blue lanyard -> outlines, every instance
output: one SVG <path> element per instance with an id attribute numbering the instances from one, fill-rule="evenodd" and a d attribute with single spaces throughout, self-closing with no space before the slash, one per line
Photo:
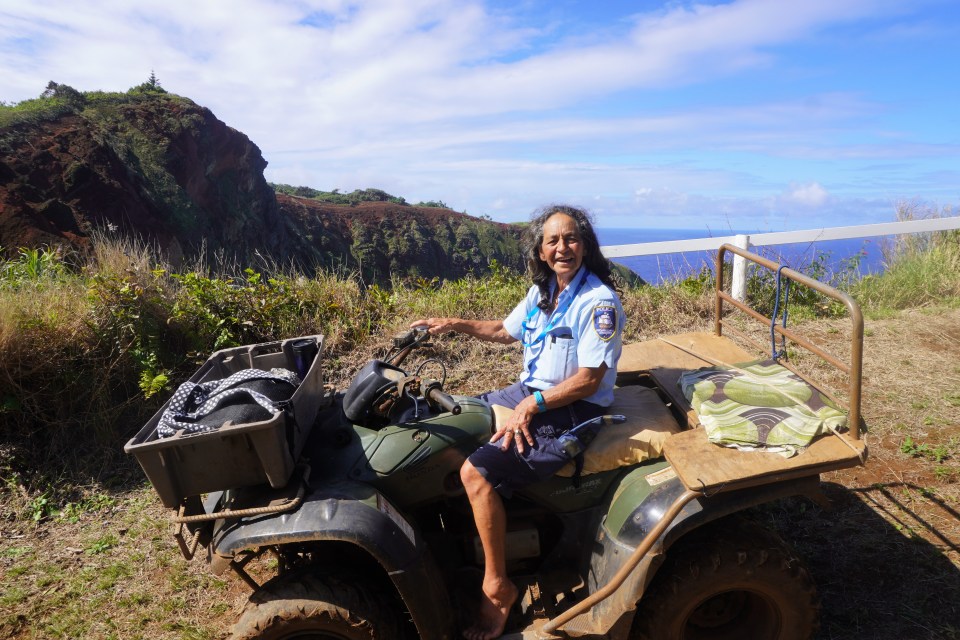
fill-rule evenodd
<path id="1" fill-rule="evenodd" d="M 580 275 L 580 280 L 575 289 L 572 295 L 567 298 L 562 307 L 558 308 L 547 326 L 543 328 L 539 335 L 530 342 L 521 342 L 525 348 L 531 347 L 542 341 L 545 337 L 556 325 L 565 313 L 584 285 L 587 279 L 588 274 L 585 266 Z M 526 324 L 542 309 L 537 306 L 535 306 L 528 314 L 522 325 L 524 332 L 533 329 Z"/>

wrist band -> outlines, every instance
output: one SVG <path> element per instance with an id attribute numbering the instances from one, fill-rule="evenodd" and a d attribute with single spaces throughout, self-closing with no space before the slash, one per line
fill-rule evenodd
<path id="1" fill-rule="evenodd" d="M 541 391 L 536 390 L 533 395 L 540 413 L 546 412 L 547 408 L 546 403 Z"/>

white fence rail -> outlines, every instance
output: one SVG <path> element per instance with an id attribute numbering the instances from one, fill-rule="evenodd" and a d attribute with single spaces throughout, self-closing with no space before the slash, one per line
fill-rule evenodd
<path id="1" fill-rule="evenodd" d="M 623 257 L 716 250 L 725 242 L 748 250 L 752 246 L 762 246 L 905 234 L 960 229 L 960 216 L 907 221 L 784 232 L 761 233 L 750 235 L 738 235 L 682 240 L 606 246 L 600 248 L 607 259 Z M 746 280 L 746 260 L 735 255 L 731 295 L 740 300 L 744 299 Z"/>

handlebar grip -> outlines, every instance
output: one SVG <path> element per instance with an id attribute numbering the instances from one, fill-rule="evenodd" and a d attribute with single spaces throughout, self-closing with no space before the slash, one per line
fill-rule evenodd
<path id="1" fill-rule="evenodd" d="M 420 343 L 425 343 L 429 336 L 427 325 L 419 325 L 404 332 L 397 334 L 393 337 L 393 349 L 402 349 L 408 346 Z"/>
<path id="2" fill-rule="evenodd" d="M 414 343 L 416 336 L 415 330 L 410 330 L 398 334 L 393 337 L 393 349 L 401 349 Z"/>
<path id="3" fill-rule="evenodd" d="M 463 408 L 448 394 L 442 391 L 439 383 L 429 384 L 425 395 L 429 401 L 441 407 L 454 415 L 459 415 Z"/>

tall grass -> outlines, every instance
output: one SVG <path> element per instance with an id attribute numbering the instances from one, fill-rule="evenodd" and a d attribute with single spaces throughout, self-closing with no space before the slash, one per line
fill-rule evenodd
<path id="1" fill-rule="evenodd" d="M 147 243 L 101 236 L 85 261 L 48 251 L 24 251 L 0 265 L 0 441 L 27 442 L 30 455 L 38 455 L 58 443 L 108 446 L 115 450 L 214 349 L 317 333 L 326 336 L 327 380 L 342 386 L 368 358 L 382 354 L 393 335 L 418 318 L 433 316 L 504 318 L 530 285 L 525 276 L 494 264 L 490 275 L 443 282 L 436 279 L 395 280 L 391 287 L 367 286 L 354 273 L 322 274 L 308 279 L 294 270 L 266 264 L 257 269 L 201 259 L 185 267 L 173 268 Z M 893 310 L 933 304 L 958 305 L 960 288 L 960 232 L 940 233 L 908 238 L 890 250 L 887 273 L 849 282 L 847 287 L 867 309 Z M 696 276 L 660 287 L 624 288 L 622 299 L 628 318 L 625 337 L 629 343 L 664 333 L 708 328 L 712 314 L 712 274 L 707 270 Z M 437 338 L 445 357 L 453 356 L 460 371 L 453 381 L 457 391 L 478 392 L 496 384 L 505 371 L 515 371 L 520 351 L 449 335 Z M 772 296 L 772 283 L 756 277 L 749 290 L 755 301 Z M 791 314 L 808 304 L 814 316 L 830 312 L 792 293 Z"/>
<path id="2" fill-rule="evenodd" d="M 126 436 L 214 350 L 301 335 L 324 334 L 326 357 L 341 364 L 330 371 L 331 382 L 352 375 L 352 360 L 361 361 L 387 343 L 387 338 L 421 317 L 447 315 L 487 318 L 505 317 L 530 285 L 523 275 L 494 264 L 491 275 L 444 282 L 434 279 L 396 280 L 391 287 L 367 286 L 354 274 L 321 274 L 311 278 L 269 264 L 262 270 L 220 263 L 214 267 L 204 260 L 174 270 L 149 244 L 105 235 L 96 240 L 93 251 L 81 264 L 72 264 L 51 251 L 26 252 L 0 265 L 0 429 L 8 437 L 56 430 L 62 437 L 114 442 Z M 709 304 L 696 301 L 701 296 L 648 288 L 625 291 L 624 303 L 633 318 L 627 337 L 648 335 L 656 322 L 707 315 Z M 668 305 L 673 311 L 658 311 Z"/>
<path id="3" fill-rule="evenodd" d="M 865 277 L 851 286 L 852 292 L 872 314 L 890 313 L 900 309 L 934 306 L 956 307 L 960 302 L 960 230 L 923 233 L 898 236 L 883 247 L 886 269 L 882 275 Z M 898 209 L 898 219 L 902 221 L 933 217 L 945 217 L 956 215 L 948 207 L 941 212 L 911 204 L 903 204 Z"/>

